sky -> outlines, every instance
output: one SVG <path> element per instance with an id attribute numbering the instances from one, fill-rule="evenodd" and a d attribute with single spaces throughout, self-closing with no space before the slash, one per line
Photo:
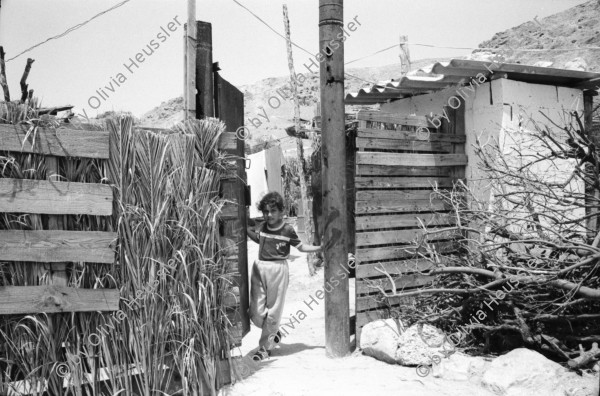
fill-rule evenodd
<path id="1" fill-rule="evenodd" d="M 27 82 L 44 106 L 74 105 L 76 113 L 92 116 L 109 110 L 129 111 L 138 117 L 166 100 L 183 95 L 183 24 L 187 19 L 187 0 L 130 0 L 124 5 L 104 14 L 61 38 L 51 40 L 6 63 L 7 76 L 13 100 L 20 96 L 19 82 L 28 56 L 35 59 Z M 430 44 L 439 47 L 476 47 L 496 33 L 533 19 L 539 19 L 585 2 L 581 0 L 373 0 L 345 0 L 344 17 L 346 24 L 355 18 L 360 24 L 345 42 L 345 62 L 373 54 L 378 50 L 398 44 L 400 34 L 409 36 L 411 60 L 468 55 L 472 51 L 417 46 L 413 44 Z M 286 42 L 233 0 L 197 0 L 196 19 L 212 23 L 213 61 L 218 61 L 223 77 L 238 87 L 266 78 L 289 75 Z M 0 41 L 9 59 L 26 49 L 66 30 L 123 1 L 117 0 L 3 0 L 0 9 Z M 292 41 L 313 53 L 318 53 L 318 0 L 237 0 L 284 36 L 282 5 L 288 3 Z M 350 67 L 381 66 L 400 62 L 395 48 L 354 63 Z M 307 71 L 302 64 L 309 63 L 310 55 L 294 47 L 294 61 L 296 72 Z M 149 54 L 136 61 L 135 56 L 145 48 Z"/>

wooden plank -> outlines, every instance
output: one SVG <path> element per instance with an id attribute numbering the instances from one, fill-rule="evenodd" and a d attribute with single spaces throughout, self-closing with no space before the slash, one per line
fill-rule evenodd
<path id="1" fill-rule="evenodd" d="M 48 283 L 56 286 L 65 287 L 68 285 L 67 262 L 55 262 L 50 264 L 50 267 Z M 45 156 L 44 160 L 46 167 L 46 176 L 49 183 L 56 183 L 60 182 L 60 172 L 58 160 L 57 156 Z M 65 220 L 64 216 L 52 215 L 47 215 L 47 230 L 64 230 Z M 55 328 L 58 324 L 58 318 L 51 318 L 51 323 Z M 38 272 L 44 268 L 41 266 L 37 266 Z"/>
<path id="2" fill-rule="evenodd" d="M 235 243 L 238 259 L 237 267 L 238 271 L 233 278 L 233 283 L 239 287 L 240 304 L 238 310 L 240 314 L 235 323 L 240 323 L 242 327 L 242 333 L 235 344 L 240 345 L 242 336 L 250 332 L 250 320 L 248 312 L 249 300 L 247 237 L 247 207 L 250 203 L 246 201 L 246 184 L 247 178 L 245 166 L 245 140 L 236 137 L 236 148 L 228 152 L 237 158 L 230 169 L 235 170 L 222 177 L 234 176 L 230 181 L 234 180 L 234 184 L 229 186 L 226 192 L 227 198 L 236 203 L 237 215 L 236 220 L 228 220 L 224 223 L 233 226 L 225 231 Z M 214 92 L 215 116 L 224 122 L 228 131 L 236 131 L 244 125 L 244 96 L 242 92 L 217 73 L 213 74 L 215 87 Z"/>
<path id="3" fill-rule="evenodd" d="M 395 246 L 371 248 L 361 248 L 357 249 L 355 255 L 357 260 L 362 263 L 371 261 L 384 260 L 408 258 L 411 258 L 415 256 L 415 246 L 409 245 L 404 246 Z M 444 242 L 436 242 L 431 244 L 437 251 L 447 253 L 456 250 L 457 243 L 453 241 L 448 241 Z M 425 254 L 426 250 L 423 246 L 418 252 Z"/>
<path id="4" fill-rule="evenodd" d="M 357 120 L 372 121 L 385 123 L 405 125 L 412 126 L 418 126 L 427 127 L 431 125 L 425 116 L 419 116 L 403 115 L 395 113 L 386 113 L 378 111 L 360 110 L 357 115 Z"/>
<path id="5" fill-rule="evenodd" d="M 438 142 L 445 142 L 457 144 L 464 143 L 466 142 L 466 136 L 463 134 L 452 135 L 448 134 L 438 133 L 429 128 L 429 133 L 426 131 L 422 131 L 418 132 L 414 131 L 385 130 L 370 128 L 358 128 L 357 137 L 364 138 L 384 139 L 395 140 L 421 141 Z"/>
<path id="6" fill-rule="evenodd" d="M 89 231 L 72 231 L 54 230 L 24 231 L 20 230 L 12 231 L 0 230 L 0 261 L 23 261 L 46 262 L 75 262 L 114 263 L 114 252 L 110 245 L 117 239 L 117 234 L 113 232 Z"/>
<path id="7" fill-rule="evenodd" d="M 394 279 L 397 291 L 406 288 L 411 288 L 413 287 L 430 285 L 436 277 L 434 276 L 429 276 L 414 274 L 401 276 Z M 356 279 L 356 293 L 359 294 L 378 293 L 379 289 L 369 286 L 372 284 L 379 285 L 387 292 L 392 292 L 392 286 L 388 278 L 381 278 L 367 281 L 365 277 L 363 280 Z"/>
<path id="8" fill-rule="evenodd" d="M 119 289 L 86 289 L 49 285 L 47 286 L 8 286 L 0 287 L 0 315 L 43 313 L 78 312 L 115 311 L 119 309 Z"/>
<path id="9" fill-rule="evenodd" d="M 104 216 L 112 215 L 112 204 L 113 196 L 111 187 L 103 184 L 66 182 L 39 180 L 13 179 L 0 179 L 0 212 L 34 213 L 39 214 L 80 214 Z"/>
<path id="10" fill-rule="evenodd" d="M 107 159 L 109 158 L 109 131 L 99 130 L 92 131 L 61 128 L 57 129 L 43 128 L 37 128 L 35 135 L 35 142 L 32 146 L 34 136 L 33 132 L 25 142 L 25 140 L 29 127 L 24 125 L 20 125 L 0 124 L 0 151 L 11 151 L 27 153 L 34 153 L 64 157 L 77 157 Z"/>
<path id="11" fill-rule="evenodd" d="M 393 213 L 420 212 L 445 211 L 449 209 L 449 205 L 439 199 L 435 198 L 431 200 L 427 199 L 419 200 L 408 200 L 395 202 L 386 202 L 379 204 L 375 202 L 363 201 L 357 201 L 355 207 L 355 212 L 357 215 L 362 214 Z"/>
<path id="12" fill-rule="evenodd" d="M 364 138 L 358 137 L 356 140 L 356 145 L 359 150 L 381 149 L 390 150 L 401 150 L 421 152 L 437 152 L 448 153 L 452 152 L 452 144 L 447 142 L 436 142 L 413 140 L 384 139 L 372 138 Z"/>
<path id="13" fill-rule="evenodd" d="M 237 147 L 237 141 L 238 139 L 235 132 L 225 132 L 220 135 L 218 146 L 219 144 L 219 149 L 225 151 L 236 151 Z"/>
<path id="14" fill-rule="evenodd" d="M 401 153 L 371 152 L 358 152 L 356 155 L 356 161 L 357 165 L 362 165 L 366 164 L 371 165 L 402 166 L 411 166 L 418 167 L 423 166 L 427 167 L 440 166 L 463 166 L 467 164 L 467 156 L 463 154 L 423 154 Z"/>
<path id="15" fill-rule="evenodd" d="M 422 229 L 409 229 L 405 230 L 382 231 L 368 232 L 361 232 L 356 234 L 356 247 L 363 247 L 375 245 L 396 244 L 408 244 L 414 241 L 419 241 L 423 238 L 424 232 Z M 455 231 L 445 231 L 429 235 L 426 238 L 427 241 L 434 241 L 450 239 L 460 235 Z"/>
<path id="16" fill-rule="evenodd" d="M 433 176 L 434 177 L 441 177 L 448 176 L 450 172 L 450 167 L 426 167 L 404 166 L 373 165 L 356 165 L 356 176 L 394 176 L 427 177 Z"/>
<path id="17" fill-rule="evenodd" d="M 221 209 L 220 213 L 219 215 L 221 219 L 228 220 L 234 220 L 238 219 L 238 207 L 237 203 L 227 202 L 226 202 Z"/>
<path id="18" fill-rule="evenodd" d="M 359 176 L 355 178 L 355 186 L 357 189 L 364 188 L 376 188 L 380 189 L 399 188 L 432 188 L 437 185 L 438 188 L 445 188 L 452 187 L 452 179 L 448 177 L 380 177 L 376 176 L 370 177 L 365 177 Z"/>
<path id="19" fill-rule="evenodd" d="M 356 298 L 356 312 L 359 313 L 370 310 L 379 309 L 384 309 L 387 307 L 396 308 L 400 308 L 407 305 L 413 305 L 416 300 L 414 297 L 405 297 L 383 298 L 379 296 L 371 295 L 367 295 L 365 296 L 361 296 Z"/>
<path id="20" fill-rule="evenodd" d="M 390 314 L 389 309 L 382 308 L 380 309 L 358 312 L 356 314 L 356 324 L 357 332 L 359 336 L 361 331 L 364 326 L 372 321 L 390 318 Z"/>
<path id="21" fill-rule="evenodd" d="M 455 224 L 456 220 L 451 214 L 425 213 L 418 214 L 403 214 L 391 215 L 369 216 L 362 216 L 356 217 L 356 231 L 366 231 L 376 229 L 380 229 L 406 227 L 412 227 L 417 228 L 420 224 L 418 220 L 419 218 L 426 226 L 447 225 Z"/>
<path id="22" fill-rule="evenodd" d="M 356 191 L 356 203 L 364 201 L 379 205 L 387 204 L 388 203 L 392 205 L 396 204 L 400 201 L 411 200 L 429 200 L 436 197 L 438 194 L 429 190 L 385 190 L 381 191 L 373 190 L 369 190 L 365 191 Z"/>
<path id="23" fill-rule="evenodd" d="M 360 264 L 356 266 L 356 279 L 367 278 L 373 277 L 382 276 L 385 274 L 377 270 L 384 270 L 393 275 L 397 275 L 406 273 L 419 272 L 433 268 L 434 264 L 430 261 L 425 259 L 410 259 L 408 260 L 367 264 Z"/>

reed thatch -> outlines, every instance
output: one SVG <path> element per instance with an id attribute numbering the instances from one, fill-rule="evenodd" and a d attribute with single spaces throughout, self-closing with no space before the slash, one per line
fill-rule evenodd
<path id="1" fill-rule="evenodd" d="M 107 120 L 106 127 L 112 136 L 109 161 L 66 158 L 59 161 L 60 173 L 65 180 L 95 183 L 109 183 L 114 186 L 115 205 L 112 217 L 86 216 L 64 216 L 67 230 L 117 231 L 118 237 L 115 264 L 70 263 L 68 286 L 86 288 L 118 288 L 121 296 L 120 310 L 113 313 L 77 313 L 0 316 L 0 340 L 7 345 L 6 358 L 0 358 L 3 383 L 27 379 L 33 394 L 43 394 L 43 387 L 51 394 L 98 395 L 104 394 L 151 395 L 171 394 L 176 391 L 184 395 L 215 394 L 217 389 L 217 368 L 221 350 L 228 350 L 228 322 L 222 304 L 230 283 L 219 249 L 217 216 L 223 203 L 219 196 L 219 180 L 224 159 L 217 149 L 219 136 L 224 130 L 224 124 L 214 119 L 189 121 L 163 133 L 135 129 L 131 116 Z M 0 153 L 0 177 L 46 179 L 44 157 L 35 154 Z M 0 262 L 0 286 L 46 284 L 48 271 L 44 264 Z M 44 229 L 44 215 L 2 213 L 0 217 L 0 229 Z M 5 106 L 0 123 L 28 122 L 32 125 L 50 125 L 32 117 L 34 109 L 17 109 Z"/>

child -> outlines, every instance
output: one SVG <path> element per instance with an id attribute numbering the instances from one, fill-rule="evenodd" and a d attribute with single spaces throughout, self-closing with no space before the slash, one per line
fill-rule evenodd
<path id="1" fill-rule="evenodd" d="M 280 194 L 276 192 L 270 192 L 263 197 L 257 205 L 258 209 L 262 212 L 265 221 L 253 229 L 249 227 L 248 232 L 250 239 L 259 244 L 259 255 L 252 268 L 251 281 L 250 318 L 255 325 L 262 329 L 258 351 L 251 357 L 256 361 L 260 361 L 270 356 L 272 347 L 280 341 L 282 335 L 278 330 L 282 315 L 289 278 L 289 270 L 287 261 L 290 251 L 290 245 L 302 252 L 316 252 L 321 250 L 321 246 L 313 246 L 302 243 L 292 226 L 283 222 L 284 201 Z"/>

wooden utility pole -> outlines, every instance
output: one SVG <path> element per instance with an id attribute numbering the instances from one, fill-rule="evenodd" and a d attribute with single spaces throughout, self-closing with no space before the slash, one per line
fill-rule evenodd
<path id="1" fill-rule="evenodd" d="M 299 137 L 300 131 L 300 107 L 295 70 L 293 62 L 291 37 L 289 20 L 288 16 L 287 5 L 283 4 L 283 16 L 287 42 L 288 64 L 290 72 L 290 82 L 292 89 L 292 93 L 294 101 L 294 121 L 297 135 L 296 139 L 297 151 L 297 156 L 300 162 L 299 173 L 301 196 L 301 204 L 303 209 L 306 239 L 309 244 L 313 242 L 312 233 L 312 211 L 309 204 L 307 188 L 304 170 L 304 159 L 303 140 Z M 306 255 L 309 272 L 311 276 L 316 273 L 313 254 Z"/>
<path id="2" fill-rule="evenodd" d="M 411 69 L 410 53 L 408 46 L 408 36 L 401 35 L 400 38 L 400 55 L 399 55 L 401 63 L 401 73 L 404 77 Z"/>
<path id="3" fill-rule="evenodd" d="M 343 26 L 343 0 L 319 0 L 319 52 L 324 55 L 320 67 L 321 114 L 322 126 L 322 171 L 323 215 L 324 230 L 323 239 L 325 267 L 324 273 L 326 284 L 331 283 L 325 295 L 326 354 L 331 357 L 343 357 L 350 353 L 349 330 L 349 278 L 340 276 L 341 271 L 348 273 L 348 262 L 346 175 L 345 115 L 344 98 L 344 45 L 340 38 L 344 35 Z M 331 42 L 337 42 L 338 47 L 331 46 Z M 336 279 L 339 283 L 336 287 L 332 279 Z"/>
<path id="4" fill-rule="evenodd" d="M 195 81 L 196 73 L 196 40 L 197 36 L 196 31 L 196 0 L 188 0 L 188 21 L 184 28 L 184 52 L 185 56 L 184 71 L 184 119 L 196 119 L 196 85 Z"/>
<path id="5" fill-rule="evenodd" d="M 196 33 L 196 63 L 195 68 L 196 90 L 197 94 L 196 97 L 195 116 L 199 119 L 209 117 L 215 117 L 215 95 L 214 84 L 215 86 L 214 75 L 212 45 L 212 26 L 209 22 L 198 21 Z"/>

